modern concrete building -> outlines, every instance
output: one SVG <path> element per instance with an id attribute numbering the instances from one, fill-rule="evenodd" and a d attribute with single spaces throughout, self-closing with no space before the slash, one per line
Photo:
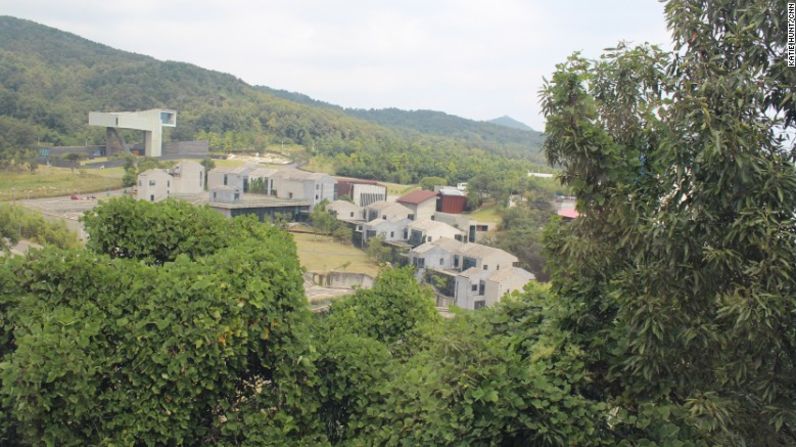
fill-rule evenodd
<path id="1" fill-rule="evenodd" d="M 430 219 L 436 210 L 436 203 L 437 195 L 435 192 L 426 190 L 418 190 L 409 193 L 397 199 L 396 201 L 412 210 L 413 218 L 414 220 Z"/>
<path id="2" fill-rule="evenodd" d="M 353 203 L 343 200 L 336 200 L 327 205 L 326 209 L 330 212 L 333 213 L 338 220 L 349 221 L 355 221 L 364 222 L 363 213 L 363 209 Z"/>
<path id="3" fill-rule="evenodd" d="M 337 177 L 337 181 L 336 198 L 349 197 L 357 206 L 366 206 L 379 201 L 383 201 L 387 199 L 387 187 L 375 181 L 351 178 Z"/>
<path id="4" fill-rule="evenodd" d="M 396 202 L 378 201 L 364 207 L 363 213 L 363 219 L 366 221 L 371 221 L 378 218 L 385 219 L 404 219 L 402 218 L 414 219 L 414 214 L 412 210 L 406 206 Z"/>
<path id="5" fill-rule="evenodd" d="M 171 193 L 178 194 L 195 194 L 202 193 L 205 189 L 205 169 L 200 163 L 192 161 L 181 161 L 167 172 L 172 176 L 173 189 Z"/>
<path id="6" fill-rule="evenodd" d="M 172 177 L 165 169 L 150 169 L 139 174 L 137 180 L 136 197 L 140 200 L 146 200 L 152 202 L 157 202 L 168 198 L 172 192 Z"/>
<path id="7" fill-rule="evenodd" d="M 452 300 L 457 306 L 467 309 L 475 309 L 495 304 L 507 293 L 521 289 L 530 281 L 535 279 L 533 274 L 515 265 L 518 260 L 515 256 L 502 250 L 475 243 L 466 243 L 446 238 L 440 238 L 413 248 L 408 255 L 410 263 L 417 269 L 420 278 L 426 279 L 430 276 L 436 276 L 437 280 L 433 282 L 442 286 L 435 286 L 438 293 L 448 301 Z"/>
<path id="8" fill-rule="evenodd" d="M 242 194 L 241 190 L 238 187 L 219 185 L 210 189 L 209 193 L 209 197 L 211 205 L 215 203 L 235 203 L 240 202 Z"/>
<path id="9" fill-rule="evenodd" d="M 455 304 L 461 308 L 473 310 L 496 304 L 505 294 L 516 290 L 520 290 L 529 282 L 535 279 L 534 275 L 521 268 L 510 266 L 501 271 L 495 270 L 483 271 L 473 267 L 460 273 L 455 280 Z"/>
<path id="10" fill-rule="evenodd" d="M 209 191 L 219 186 L 228 186 L 239 189 L 242 192 L 248 192 L 248 187 L 249 173 L 255 168 L 248 166 L 241 166 L 243 167 L 229 168 L 216 168 L 209 171 L 208 173 L 207 186 Z"/>
<path id="11" fill-rule="evenodd" d="M 234 188 L 221 186 L 217 192 L 222 193 L 216 197 L 230 199 L 230 189 L 232 196 L 232 201 L 211 201 L 207 204 L 213 209 L 228 217 L 234 217 L 246 215 L 252 215 L 261 221 L 273 221 L 278 215 L 283 216 L 292 221 L 301 221 L 306 219 L 309 213 L 310 204 L 309 200 L 286 200 L 260 194 L 250 194 L 240 193 Z M 238 194 L 237 199 L 234 194 Z"/>
<path id="12" fill-rule="evenodd" d="M 89 112 L 89 125 L 105 127 L 108 131 L 109 138 L 114 133 L 124 146 L 124 143 L 116 129 L 131 129 L 144 131 L 145 139 L 144 147 L 146 157 L 161 157 L 162 153 L 163 127 L 176 127 L 176 111 L 167 109 L 151 109 L 142 111 L 128 112 Z"/>
<path id="13" fill-rule="evenodd" d="M 408 224 L 407 229 L 407 242 L 414 247 L 424 243 L 434 241 L 443 238 L 447 238 L 457 240 L 463 240 L 464 234 L 462 231 L 448 224 L 428 219 L 423 219 L 414 221 Z"/>
<path id="14" fill-rule="evenodd" d="M 385 219 L 377 218 L 363 225 L 363 239 L 365 243 L 373 237 L 380 236 L 386 241 L 405 241 L 408 236 L 408 232 L 407 227 L 412 221 L 407 218 L 403 218 Z"/>
<path id="15" fill-rule="evenodd" d="M 170 169 L 152 169 L 145 171 L 138 175 L 137 182 L 136 195 L 139 200 L 146 200 L 154 202 L 176 195 L 197 194 L 204 191 L 204 167 L 198 163 L 191 161 L 182 161 Z"/>
<path id="16" fill-rule="evenodd" d="M 488 233 L 490 229 L 489 224 L 471 219 L 471 216 L 467 214 L 450 214 L 438 211 L 434 214 L 433 219 L 437 221 L 444 222 L 454 227 L 466 232 L 466 240 L 469 242 L 477 242 L 483 239 Z"/>
<path id="17" fill-rule="evenodd" d="M 273 194 L 280 199 L 297 199 L 309 201 L 311 209 L 321 201 L 326 200 L 330 202 L 334 200 L 335 186 L 336 180 L 327 174 L 321 173 L 313 173 L 290 168 L 281 169 L 273 173 Z"/>

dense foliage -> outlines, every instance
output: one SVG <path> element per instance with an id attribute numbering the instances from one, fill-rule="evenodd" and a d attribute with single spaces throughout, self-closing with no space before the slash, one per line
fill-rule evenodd
<path id="1" fill-rule="evenodd" d="M 785 16 L 783 2 L 746 2 L 742 9 L 733 1 L 675 0 L 666 5 L 668 23 L 673 32 L 677 53 L 669 54 L 648 46 L 630 48 L 622 45 L 595 62 L 575 55 L 559 66 L 541 94 L 547 120 L 545 149 L 551 161 L 563 166 L 563 179 L 576 191 L 581 218 L 569 226 L 552 228 L 549 239 L 553 285 L 568 313 L 564 322 L 588 356 L 587 367 L 594 375 L 594 393 L 629 415 L 640 415 L 651 406 L 681 419 L 681 431 L 692 430 L 712 445 L 784 446 L 796 444 L 796 327 L 793 318 L 796 307 L 796 176 L 792 135 L 796 108 L 796 71 L 785 67 Z"/>
<path id="2" fill-rule="evenodd" d="M 327 209 L 328 201 L 324 200 L 316 205 L 310 215 L 310 221 L 313 227 L 320 233 L 331 236 L 340 243 L 351 243 L 353 236 L 353 231 L 348 225 L 338 219 Z"/>
<path id="3" fill-rule="evenodd" d="M 25 257 L 6 259 L 0 269 L 1 340 L 0 395 L 4 415 L 1 439 L 3 445 L 164 445 L 238 445 L 238 439 L 253 436 L 283 445 L 312 431 L 314 407 L 307 391 L 314 385 L 313 355 L 306 341 L 308 312 L 294 246 L 288 234 L 252 220 L 227 221 L 211 210 L 172 202 L 157 204 L 120 199 L 103 204 L 86 223 L 91 238 L 88 250 L 43 249 Z M 258 433 L 248 434 L 249 419 L 240 420 L 244 408 L 257 418 Z M 186 232 L 179 226 L 199 221 L 207 231 Z M 165 248 L 148 233 L 172 244 Z M 121 241 L 110 246 L 101 242 L 109 240 Z"/>
<path id="4" fill-rule="evenodd" d="M 86 116 L 90 110 L 134 110 L 161 107 L 173 108 L 179 111 L 178 126 L 166 135 L 175 140 L 208 139 L 215 150 L 263 150 L 272 143 L 285 142 L 303 145 L 310 154 L 329 160 L 341 174 L 409 183 L 434 174 L 465 181 L 484 159 L 497 159 L 507 156 L 529 163 L 540 159 L 538 134 L 452 117 L 451 129 L 426 133 L 393 129 L 350 115 L 341 108 L 320 106 L 278 96 L 268 89 L 252 87 L 229 75 L 202 69 L 185 63 L 163 62 L 144 56 L 112 49 L 57 30 L 10 17 L 0 17 L 0 131 L 0 160 L 17 156 L 36 142 L 59 145 L 103 144 L 105 130 L 86 125 Z"/>
<path id="5" fill-rule="evenodd" d="M 0 442 L 4 445 L 231 445 L 696 446 L 791 446 L 796 444 L 796 270 L 796 171 L 788 135 L 794 129 L 796 71 L 784 69 L 784 14 L 763 0 L 736 9 L 732 0 L 671 0 L 665 10 L 678 47 L 675 55 L 650 46 L 620 46 L 594 62 L 575 55 L 559 66 L 541 93 L 548 121 L 546 151 L 578 198 L 579 219 L 568 223 L 553 221 L 545 232 L 552 286 L 531 285 L 493 307 L 441 320 L 433 306 L 433 291 L 417 283 L 410 269 L 385 269 L 372 288 L 333 303 L 327 315 L 309 316 L 295 249 L 290 237 L 279 228 L 247 219 L 225 220 L 208 209 L 167 201 L 159 205 L 120 199 L 103 204 L 85 220 L 90 234 L 88 249 L 46 248 L 24 257 L 0 258 Z M 519 210 L 507 218 L 504 229 L 523 228 L 532 217 Z"/>
<path id="6" fill-rule="evenodd" d="M 67 228 L 63 222 L 57 221 L 49 221 L 37 213 L 14 205 L 0 204 L 0 251 L 7 250 L 21 240 L 29 240 L 41 245 L 52 245 L 62 248 L 70 248 L 77 247 L 79 243 L 77 236 Z"/>

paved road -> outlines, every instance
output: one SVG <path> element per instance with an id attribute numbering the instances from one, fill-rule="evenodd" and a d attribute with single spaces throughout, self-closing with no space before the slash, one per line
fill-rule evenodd
<path id="1" fill-rule="evenodd" d="M 46 218 L 60 220 L 66 223 L 67 227 L 71 230 L 77 232 L 81 240 L 85 240 L 86 236 L 82 224 L 79 220 L 83 213 L 96 207 L 98 203 L 107 198 L 120 196 L 124 194 L 124 189 L 113 190 L 88 194 L 78 194 L 79 200 L 74 200 L 69 196 L 64 196 L 32 199 L 18 200 L 15 203 L 39 212 Z"/>

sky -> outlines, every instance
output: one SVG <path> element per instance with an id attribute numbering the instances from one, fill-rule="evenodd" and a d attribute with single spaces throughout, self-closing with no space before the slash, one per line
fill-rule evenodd
<path id="1" fill-rule="evenodd" d="M 594 59 L 621 40 L 637 43 L 649 42 L 670 48 L 662 4 L 655 0 L 345 0 L 0 0 L 0 14 L 23 18 L 68 31 L 115 48 L 153 56 L 158 59 L 186 62 L 234 75 L 251 84 L 299 92 L 321 100 L 348 107 L 419 109 L 437 110 L 481 121 L 508 115 L 542 131 L 545 123 L 538 102 L 538 91 L 555 66 L 576 50 Z"/>

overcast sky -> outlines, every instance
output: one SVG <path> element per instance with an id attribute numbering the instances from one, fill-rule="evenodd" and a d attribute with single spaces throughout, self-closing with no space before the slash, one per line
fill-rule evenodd
<path id="1" fill-rule="evenodd" d="M 0 13 L 25 18 L 77 34 L 112 47 L 153 56 L 159 59 L 182 61 L 233 74 L 249 83 L 304 93 L 318 99 L 349 107 L 373 108 L 434 109 L 481 121 L 507 114 L 540 130 L 544 129 L 537 96 L 543 78 L 572 51 L 581 50 L 589 57 L 597 57 L 603 48 L 614 46 L 618 40 L 655 43 L 670 47 L 661 4 L 654 0 L 393 0 L 217 0 L 0 0 Z"/>

